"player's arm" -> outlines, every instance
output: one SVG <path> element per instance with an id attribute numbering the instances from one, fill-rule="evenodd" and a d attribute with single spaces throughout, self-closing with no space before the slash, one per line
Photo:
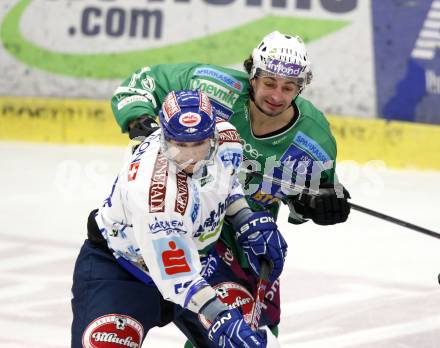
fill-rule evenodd
<path id="1" fill-rule="evenodd" d="M 350 212 L 350 205 L 348 201 L 350 194 L 346 189 L 339 181 L 336 174 L 336 144 L 332 135 L 330 133 L 327 142 L 328 153 L 332 154 L 330 159 L 325 162 L 316 162 L 312 176 L 306 185 L 310 188 L 294 195 L 288 195 L 282 199 L 288 206 L 290 211 L 289 218 L 289 222 L 295 224 L 300 224 L 310 219 L 317 224 L 322 225 L 331 225 L 344 222 L 346 221 Z"/>
<path id="2" fill-rule="evenodd" d="M 129 130 L 129 126 L 133 126 L 136 120 L 142 117 L 149 117 L 154 118 L 158 113 L 161 103 L 160 95 L 158 95 L 156 90 L 157 86 L 157 77 L 150 67 L 143 67 L 135 72 L 118 86 L 114 92 L 111 101 L 112 110 L 117 122 L 124 133 Z"/>
<path id="3" fill-rule="evenodd" d="M 220 342 L 227 340 L 234 346 L 243 346 L 243 341 L 250 347 L 264 347 L 266 343 L 265 333 L 256 333 L 245 323 L 243 316 L 236 308 L 230 309 L 218 299 L 215 291 L 200 274 L 201 266 L 197 249 L 189 235 L 182 230 L 176 230 L 170 234 L 165 231 L 156 231 L 162 226 L 173 226 L 178 229 L 182 224 L 178 221 L 178 217 L 163 213 L 161 214 L 147 214 L 155 217 L 150 224 L 142 224 L 139 220 L 133 223 L 134 228 L 138 227 L 139 233 L 136 234 L 139 239 L 142 254 L 151 277 L 164 298 L 177 304 L 193 312 L 203 315 L 211 324 L 208 335 L 211 340 L 220 346 Z"/>
<path id="4" fill-rule="evenodd" d="M 252 270 L 256 276 L 260 276 L 261 264 L 261 259 L 264 259 L 273 265 L 272 271 L 269 277 L 270 282 L 275 281 L 280 275 L 283 269 L 287 250 L 287 244 L 279 231 L 274 218 L 270 213 L 265 211 L 259 212 L 253 212 L 244 198 L 240 198 L 233 203 L 229 205 L 227 212 L 227 219 L 236 232 L 236 238 L 243 251 L 247 258 Z"/>
<path id="5" fill-rule="evenodd" d="M 189 70 L 185 66 L 173 65 L 164 65 L 149 67 L 144 67 L 136 71 L 121 84 L 115 91 L 111 100 L 111 104 L 112 110 L 117 122 L 124 133 L 128 131 L 131 139 L 140 136 L 147 136 L 153 132 L 158 128 L 156 117 L 167 93 L 172 90 L 177 90 L 185 88 L 186 76 Z"/>

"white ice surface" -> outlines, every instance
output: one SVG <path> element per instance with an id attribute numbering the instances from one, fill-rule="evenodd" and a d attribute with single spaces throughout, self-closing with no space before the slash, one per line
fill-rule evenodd
<path id="1" fill-rule="evenodd" d="M 440 348 L 440 288 L 437 278 L 440 268 L 440 241 L 411 230 L 353 211 L 347 223 L 330 227 L 321 227 L 309 222 L 300 226 L 287 224 L 286 211 L 281 210 L 280 228 L 289 244 L 286 267 L 281 279 L 282 315 L 279 340 L 283 347 L 308 348 Z M 89 211 L 100 204 L 110 190 L 113 179 L 122 162 L 125 149 L 118 147 L 62 146 L 0 142 L 0 330 L 0 346 L 15 348 L 42 348 L 69 347 L 71 314 L 70 305 L 70 289 L 74 260 L 86 234 L 85 223 Z M 341 163 L 338 172 L 352 195 L 352 202 L 440 232 L 439 193 L 440 172 L 392 171 L 377 163 L 361 166 L 351 163 Z M 183 347 L 184 337 L 176 328 L 169 326 L 151 331 L 143 347 Z"/>

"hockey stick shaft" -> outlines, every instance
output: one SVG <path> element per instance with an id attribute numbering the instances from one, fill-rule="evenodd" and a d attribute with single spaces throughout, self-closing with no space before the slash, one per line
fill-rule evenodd
<path id="1" fill-rule="evenodd" d="M 351 208 L 355 210 L 375 217 L 416 231 L 430 236 L 436 238 L 440 238 L 440 233 L 421 227 L 403 220 L 399 219 L 393 217 L 379 212 L 350 202 Z M 241 168 L 244 172 L 252 176 L 256 176 L 273 183 L 285 189 L 297 194 L 304 190 L 308 189 L 303 186 L 294 184 L 281 179 L 272 177 L 268 175 L 246 169 Z M 309 188 L 309 194 L 318 193 L 315 191 L 311 191 Z"/>
<path id="2" fill-rule="evenodd" d="M 268 279 L 270 274 L 272 270 L 272 266 L 269 262 L 264 259 L 261 260 L 260 275 L 259 280 L 257 286 L 255 298 L 252 309 L 251 314 L 251 321 L 250 326 L 253 331 L 255 331 L 258 329 L 261 316 L 267 287 L 269 284 Z"/>
<path id="3" fill-rule="evenodd" d="M 351 208 L 357 211 L 376 217 L 387 221 L 416 231 L 436 238 L 440 238 L 440 233 L 435 232 L 431 230 L 413 224 L 393 217 L 370 209 L 365 207 L 363 207 L 353 203 L 350 203 Z"/>

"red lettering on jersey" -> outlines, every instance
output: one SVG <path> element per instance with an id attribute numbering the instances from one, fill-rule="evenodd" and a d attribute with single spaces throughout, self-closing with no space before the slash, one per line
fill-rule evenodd
<path id="1" fill-rule="evenodd" d="M 139 165 L 140 165 L 140 162 L 133 162 L 135 163 L 131 163 L 131 164 L 128 171 L 128 181 L 132 181 L 136 179 L 137 174 Z"/>
<path id="2" fill-rule="evenodd" d="M 212 106 L 206 94 L 202 93 L 200 93 L 200 99 L 199 108 L 210 116 L 212 116 Z"/>
<path id="3" fill-rule="evenodd" d="M 186 260 L 185 253 L 183 249 L 176 249 L 176 244 L 174 241 L 170 241 L 168 244 L 172 250 L 167 250 L 162 253 L 162 259 L 166 274 L 171 275 L 181 273 L 190 272 L 191 270 Z"/>
<path id="4" fill-rule="evenodd" d="M 160 212 L 164 212 L 165 208 L 166 184 L 168 176 L 168 161 L 165 156 L 159 153 L 156 159 L 151 179 L 149 193 L 149 212 L 152 213 Z"/>
<path id="5" fill-rule="evenodd" d="M 219 145 L 220 145 L 226 142 L 231 142 L 240 143 L 240 138 L 238 132 L 235 130 L 229 129 L 231 130 L 226 130 L 219 132 Z"/>
<path id="6" fill-rule="evenodd" d="M 250 293 L 245 287 L 240 284 L 233 282 L 226 282 L 220 283 L 213 286 L 213 287 L 216 292 L 218 299 L 228 306 L 229 309 L 235 308 L 239 308 L 243 315 L 244 319 L 247 324 L 250 324 L 251 318 L 251 314 L 254 301 L 253 297 Z M 206 319 L 203 315 L 199 314 L 199 318 L 202 324 L 205 328 L 209 328 L 211 322 Z"/>
<path id="7" fill-rule="evenodd" d="M 188 203 L 188 193 L 187 176 L 184 171 L 180 171 L 180 172 L 176 174 L 177 190 L 177 192 L 175 204 L 175 211 L 179 213 L 183 216 L 186 210 Z"/>
<path id="8" fill-rule="evenodd" d="M 143 337 L 143 327 L 138 321 L 126 315 L 114 314 L 110 314 L 94 319 L 88 326 L 84 332 L 82 339 L 82 346 L 86 348 L 110 348 L 125 347 L 140 348 Z"/>

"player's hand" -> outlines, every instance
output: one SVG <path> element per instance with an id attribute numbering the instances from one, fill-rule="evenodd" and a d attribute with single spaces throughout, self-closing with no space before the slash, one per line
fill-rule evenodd
<path id="1" fill-rule="evenodd" d="M 260 330 L 254 333 L 246 323 L 241 313 L 235 307 L 222 312 L 218 315 L 211 325 L 208 330 L 208 337 L 217 347 L 226 348 L 236 348 L 240 347 L 255 348 L 262 348 L 267 346 L 266 331 Z"/>
<path id="2" fill-rule="evenodd" d="M 297 196 L 293 197 L 288 203 L 290 208 L 293 205 L 294 212 L 301 214 L 304 219 L 312 219 L 316 224 L 323 225 L 330 225 L 340 223 L 346 221 L 350 212 L 350 205 L 347 199 L 351 198 L 349 192 L 340 184 L 321 184 L 318 194 L 310 194 L 306 191 Z"/>
<path id="3" fill-rule="evenodd" d="M 269 282 L 275 281 L 280 275 L 283 269 L 285 259 L 287 252 L 287 244 L 278 229 L 274 219 L 270 213 L 264 212 L 256 212 L 246 219 L 247 220 L 238 226 L 236 237 L 245 254 L 254 273 L 258 276 L 260 275 L 260 259 L 265 259 L 272 264 L 273 268 L 269 278 Z"/>
<path id="4" fill-rule="evenodd" d="M 129 127 L 129 138 L 132 139 L 143 140 L 159 128 L 159 126 L 156 122 L 153 117 L 149 116 L 140 116 L 140 117 L 130 122 Z"/>

